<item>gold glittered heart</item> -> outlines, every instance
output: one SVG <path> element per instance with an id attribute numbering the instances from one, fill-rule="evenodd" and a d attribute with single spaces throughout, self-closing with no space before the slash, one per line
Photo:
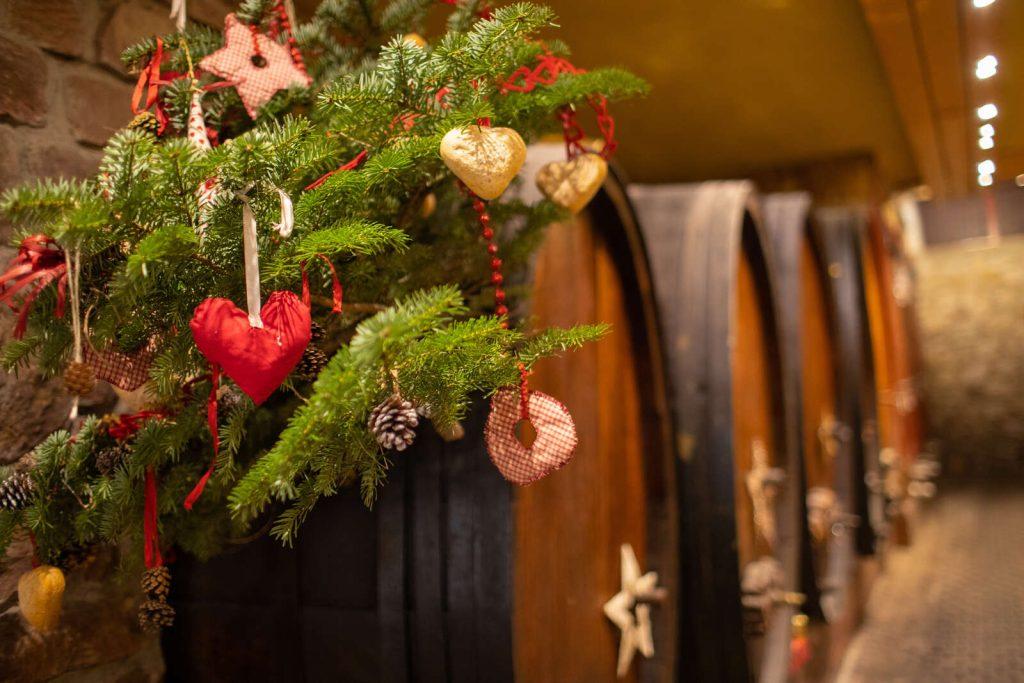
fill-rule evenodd
<path id="1" fill-rule="evenodd" d="M 526 158 L 526 145 L 518 133 L 510 128 L 471 125 L 449 131 L 442 140 L 439 153 L 447 167 L 476 195 L 485 200 L 495 199 L 501 195 L 521 168 Z"/>
<path id="2" fill-rule="evenodd" d="M 536 177 L 536 185 L 551 201 L 569 210 L 574 214 L 582 210 L 596 194 L 605 180 L 608 170 L 607 162 L 599 155 L 592 153 L 586 153 L 571 160 L 550 162 L 539 170 Z"/>

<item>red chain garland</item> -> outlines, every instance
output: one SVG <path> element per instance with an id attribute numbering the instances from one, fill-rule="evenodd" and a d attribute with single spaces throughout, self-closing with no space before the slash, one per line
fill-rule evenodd
<path id="1" fill-rule="evenodd" d="M 487 242 L 487 251 L 490 257 L 491 282 L 495 287 L 495 314 L 499 316 L 507 316 L 509 311 L 506 305 L 506 294 L 503 286 L 504 278 L 502 272 L 502 262 L 498 255 L 498 246 L 494 240 L 494 232 L 491 226 L 491 219 L 487 209 L 486 202 L 473 194 L 463 185 L 463 189 L 473 197 L 473 208 L 477 215 L 482 237 Z M 505 319 L 502 323 L 502 327 L 507 328 L 509 323 Z"/>
<path id="2" fill-rule="evenodd" d="M 519 386 L 520 396 L 520 421 L 529 421 L 529 397 L 530 391 L 528 385 L 528 376 L 529 372 L 524 364 L 520 362 L 518 366 L 520 374 L 520 382 Z"/>
<path id="3" fill-rule="evenodd" d="M 272 18 L 270 28 L 268 32 L 272 38 L 276 39 L 278 35 L 284 33 L 290 54 L 297 69 L 308 77 L 308 72 L 304 60 L 293 33 L 287 11 L 282 0 L 278 0 L 272 9 L 275 14 Z"/>

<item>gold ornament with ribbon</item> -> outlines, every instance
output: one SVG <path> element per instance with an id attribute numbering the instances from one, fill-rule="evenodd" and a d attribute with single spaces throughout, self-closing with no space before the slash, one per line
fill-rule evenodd
<path id="1" fill-rule="evenodd" d="M 41 565 L 21 575 L 18 582 L 18 598 L 20 610 L 27 622 L 42 634 L 53 630 L 59 622 L 63 596 L 65 589 L 65 578 L 63 573 L 57 566 Z"/>

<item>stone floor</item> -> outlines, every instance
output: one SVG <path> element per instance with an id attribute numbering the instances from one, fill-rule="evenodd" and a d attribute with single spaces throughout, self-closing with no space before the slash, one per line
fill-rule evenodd
<path id="1" fill-rule="evenodd" d="M 917 517 L 912 546 L 888 552 L 885 567 L 873 589 L 863 627 L 851 645 L 837 678 L 837 683 L 1024 683 L 1024 486 L 989 486 L 947 491 L 924 508 Z"/>

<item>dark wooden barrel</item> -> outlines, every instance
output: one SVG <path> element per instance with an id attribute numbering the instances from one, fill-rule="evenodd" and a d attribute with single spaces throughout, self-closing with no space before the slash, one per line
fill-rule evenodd
<path id="1" fill-rule="evenodd" d="M 889 496 L 895 499 L 887 517 L 895 521 L 894 540 L 907 542 L 899 503 L 907 492 L 907 479 L 915 461 L 924 449 L 923 411 L 917 388 L 918 347 L 914 333 L 910 268 L 900 246 L 897 218 L 889 210 L 871 213 L 862 236 L 861 247 L 867 307 L 875 365 L 879 440 L 882 451 L 882 461 L 889 471 L 884 484 Z"/>
<path id="2" fill-rule="evenodd" d="M 783 601 L 801 588 L 801 513 L 798 458 L 781 379 L 781 361 L 769 263 L 752 185 L 746 182 L 717 182 L 695 185 L 634 187 L 631 191 L 650 250 L 672 396 L 672 412 L 678 435 L 682 581 L 683 585 L 679 672 L 685 681 L 785 680 L 790 650 L 790 622 L 796 607 Z M 757 522 L 753 478 L 767 467 L 786 476 L 771 503 L 761 498 L 760 510 L 774 516 L 773 544 Z M 773 589 L 758 602 L 750 571 L 766 562 L 781 570 Z"/>
<path id="3" fill-rule="evenodd" d="M 764 223 L 771 240 L 776 275 L 780 333 L 787 383 L 793 393 L 798 410 L 806 510 L 804 538 L 810 562 L 805 575 L 806 611 L 814 619 L 811 630 L 814 655 L 804 673 L 813 680 L 827 676 L 841 656 L 855 621 L 847 617 L 851 607 L 859 607 L 855 521 L 863 494 L 863 472 L 853 460 L 863 455 L 859 422 L 860 391 L 870 392 L 860 379 L 866 359 L 854 364 L 844 362 L 845 354 L 863 355 L 865 350 L 858 340 L 858 309 L 857 274 L 849 265 L 856 252 L 855 225 L 841 221 L 842 216 L 825 213 L 823 226 L 813 219 L 809 193 L 783 193 L 765 196 L 763 203 Z"/>
<path id="4" fill-rule="evenodd" d="M 634 663 L 626 680 L 674 680 L 676 657 L 677 548 L 674 464 L 651 289 L 641 236 L 621 183 L 614 174 L 584 214 L 566 224 L 553 226 L 537 260 L 534 306 L 528 315 L 540 325 L 611 321 L 614 332 L 582 352 L 543 362 L 530 384 L 564 401 L 576 420 L 580 443 L 575 460 L 546 479 L 521 489 L 507 485 L 490 462 L 481 436 L 488 405 L 481 399 L 465 423 L 466 437 L 450 444 L 423 428 L 413 448 L 392 458 L 395 463 L 373 511 L 364 508 L 353 490 L 320 502 L 306 523 L 294 550 L 285 550 L 267 537 L 205 564 L 184 558 L 176 564 L 173 597 L 179 620 L 162 638 L 170 681 L 191 681 L 609 681 L 615 681 L 619 634 L 601 608 L 620 588 L 620 545 L 631 543 L 644 570 L 658 570 L 669 599 L 653 606 L 655 656 Z"/>

